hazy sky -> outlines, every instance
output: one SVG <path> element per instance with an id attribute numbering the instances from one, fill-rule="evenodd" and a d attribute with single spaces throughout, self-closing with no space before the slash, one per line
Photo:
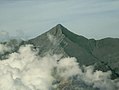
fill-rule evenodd
<path id="1" fill-rule="evenodd" d="M 47 31 L 54 26 L 59 23 L 63 25 L 73 32 L 87 37 L 88 38 L 94 38 L 98 39 L 106 37 L 115 37 L 119 38 L 119 0 L 0 0 L 0 36 L 9 35 L 14 35 L 20 33 L 22 37 L 23 35 L 23 31 L 27 37 L 31 38 L 41 34 Z"/>

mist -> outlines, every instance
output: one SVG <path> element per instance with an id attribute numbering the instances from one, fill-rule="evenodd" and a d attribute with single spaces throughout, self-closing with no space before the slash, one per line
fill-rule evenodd
<path id="1" fill-rule="evenodd" d="M 12 34 L 6 30 L 2 30 L 2 32 L 0 29 L 0 42 L 8 42 L 13 39 L 16 39 L 17 41 L 26 40 L 28 39 L 28 36 L 26 35 L 24 35 L 24 31 L 20 29 L 17 30 L 17 28 Z"/>
<path id="2" fill-rule="evenodd" d="M 7 57 L 6 59 L 0 60 L 0 90 L 68 90 L 66 89 L 71 90 L 119 90 L 119 81 L 118 79 L 114 80 L 111 80 L 111 71 L 104 72 L 100 71 L 94 71 L 94 67 L 92 66 L 80 66 L 80 65 L 75 57 L 71 57 L 61 58 L 63 56 L 59 55 L 52 55 L 48 54 L 42 57 L 39 55 L 38 54 L 38 49 L 34 49 L 34 46 L 32 45 L 23 45 L 19 47 L 18 51 L 12 52 L 11 51 L 11 47 L 4 44 L 0 44 L 0 54 L 1 52 L 3 56 L 6 51 L 9 52 L 11 52 Z"/>

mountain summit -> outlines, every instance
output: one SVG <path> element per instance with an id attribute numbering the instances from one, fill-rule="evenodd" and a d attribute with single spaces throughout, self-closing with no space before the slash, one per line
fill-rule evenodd
<path id="1" fill-rule="evenodd" d="M 119 76 L 118 72 L 119 73 L 119 39 L 109 38 L 107 38 L 99 40 L 92 39 L 88 39 L 82 36 L 75 34 L 60 24 L 57 25 L 48 31 L 37 37 L 33 39 L 27 41 L 26 43 L 29 43 L 34 45 L 39 48 L 39 54 L 42 56 L 48 53 L 53 54 L 61 54 L 65 57 L 76 57 L 80 65 L 95 65 L 95 68 L 98 69 L 105 71 L 110 70 L 113 72 L 114 77 L 118 77 Z"/>
<path id="2" fill-rule="evenodd" d="M 66 28 L 60 24 L 57 25 L 45 33 L 35 38 L 28 41 L 28 42 L 33 44 L 37 47 L 40 47 L 39 50 L 40 48 L 40 52 L 42 55 L 50 52 L 51 53 L 52 51 L 52 54 L 63 54 L 65 56 L 71 56 L 75 57 L 79 59 L 81 59 L 80 62 L 80 64 L 83 64 L 84 63 L 88 65 L 94 63 L 95 61 L 94 57 L 92 57 L 90 53 L 91 49 L 90 45 L 89 44 L 89 40 L 86 38 L 82 36 L 79 36 L 73 33 Z M 87 61 L 87 59 L 91 59 L 89 60 Z M 91 62 L 87 62 L 89 61 L 93 61 Z M 90 57 L 92 58 L 87 58 Z"/>

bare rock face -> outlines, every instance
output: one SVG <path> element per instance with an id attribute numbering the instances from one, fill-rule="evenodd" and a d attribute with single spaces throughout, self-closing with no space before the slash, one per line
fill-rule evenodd
<path id="1" fill-rule="evenodd" d="M 95 69 L 98 69 L 104 71 L 111 70 L 113 73 L 113 78 L 119 77 L 119 43 L 119 39 L 115 38 L 107 38 L 99 40 L 92 39 L 88 39 L 84 37 L 73 33 L 64 27 L 60 24 L 58 24 L 58 25 L 54 27 L 50 30 L 43 34 L 33 39 L 27 41 L 24 43 L 29 43 L 34 45 L 35 47 L 39 48 L 39 53 L 40 55 L 44 55 L 48 53 L 53 54 L 62 54 L 64 58 L 65 57 L 71 56 L 72 57 L 76 57 L 80 65 L 95 65 Z"/>

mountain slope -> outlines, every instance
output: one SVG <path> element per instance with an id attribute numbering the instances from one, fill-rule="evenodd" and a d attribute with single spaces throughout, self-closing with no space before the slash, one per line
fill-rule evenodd
<path id="1" fill-rule="evenodd" d="M 76 57 L 78 61 L 81 65 L 93 65 L 95 64 L 96 69 L 99 69 L 104 71 L 111 70 L 113 73 L 114 77 L 118 77 L 119 69 L 119 39 L 110 38 L 100 39 L 102 40 L 88 39 L 86 38 L 73 33 L 64 27 L 60 24 L 58 24 L 58 25 L 54 27 L 50 30 L 43 34 L 33 39 L 29 40 L 26 42 L 24 43 L 29 43 L 33 44 L 37 47 L 39 48 L 39 54 L 42 55 L 47 54 L 45 53 L 56 54 L 63 54 L 64 57 L 71 56 Z"/>

